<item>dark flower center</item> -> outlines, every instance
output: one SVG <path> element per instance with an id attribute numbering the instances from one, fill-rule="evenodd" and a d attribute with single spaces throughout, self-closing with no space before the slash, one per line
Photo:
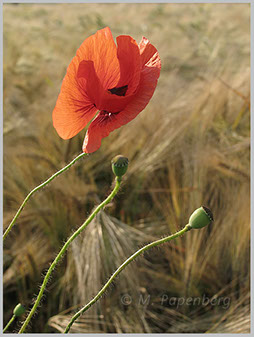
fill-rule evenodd
<path id="1" fill-rule="evenodd" d="M 111 94 L 114 94 L 118 96 L 125 96 L 127 89 L 128 89 L 128 85 L 124 85 L 126 86 L 111 88 L 113 89 L 108 89 L 109 92 L 111 92 Z"/>
<path id="2" fill-rule="evenodd" d="M 112 112 L 105 110 L 101 110 L 99 113 L 99 114 L 104 116 L 105 117 L 110 117 L 113 113 L 115 115 L 119 113 L 121 111 L 116 112 Z"/>

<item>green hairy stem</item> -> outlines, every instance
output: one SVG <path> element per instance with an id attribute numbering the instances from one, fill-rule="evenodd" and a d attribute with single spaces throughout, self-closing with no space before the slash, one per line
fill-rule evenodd
<path id="1" fill-rule="evenodd" d="M 25 321 L 20 329 L 19 333 L 23 333 L 25 330 L 36 310 L 39 304 L 45 290 L 47 284 L 50 278 L 52 272 L 57 264 L 61 259 L 70 244 L 86 227 L 94 218 L 99 211 L 107 204 L 112 200 L 119 190 L 120 189 L 121 179 L 122 178 L 118 177 L 117 176 L 115 186 L 113 190 L 109 196 L 99 205 L 96 208 L 91 214 L 85 222 L 80 226 L 78 230 L 77 229 L 66 242 L 58 254 L 53 262 L 50 266 L 45 277 L 40 289 L 39 293 L 31 310 Z"/>
<path id="2" fill-rule="evenodd" d="M 44 182 L 36 187 L 27 195 L 17 212 L 6 230 L 3 235 L 3 240 L 4 240 L 14 225 L 21 212 L 28 201 L 33 194 L 40 189 L 45 186 L 50 182 L 56 177 L 65 171 L 70 167 L 78 160 L 86 155 L 86 153 L 82 153 L 75 158 L 67 165 L 63 168 L 58 171 L 49 178 Z"/>
<path id="3" fill-rule="evenodd" d="M 64 333 L 68 333 L 71 327 L 77 318 L 91 307 L 95 302 L 99 300 L 99 299 L 107 289 L 113 281 L 123 269 L 137 257 L 144 252 L 149 249 L 152 248 L 176 238 L 182 235 L 191 229 L 191 227 L 188 223 L 184 228 L 176 233 L 164 238 L 160 239 L 148 244 L 142 248 L 140 249 L 132 255 L 116 270 L 105 284 L 93 299 L 81 309 L 72 317 L 65 330 Z"/>

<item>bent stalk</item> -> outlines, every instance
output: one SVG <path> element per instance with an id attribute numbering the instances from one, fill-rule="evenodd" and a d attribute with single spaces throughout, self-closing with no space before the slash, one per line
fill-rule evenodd
<path id="1" fill-rule="evenodd" d="M 6 230 L 3 235 L 3 240 L 4 240 L 14 225 L 21 212 L 28 201 L 33 194 L 40 189 L 45 186 L 50 182 L 56 177 L 65 171 L 70 167 L 78 160 L 84 156 L 86 155 L 86 153 L 82 153 L 75 158 L 68 164 L 63 168 L 58 171 L 49 178 L 44 182 L 38 186 L 33 189 L 26 197 L 15 215 L 11 222 Z"/>
<path id="2" fill-rule="evenodd" d="M 124 268 L 137 257 L 144 252 L 149 249 L 169 241 L 178 237 L 182 235 L 186 232 L 193 228 L 189 225 L 188 223 L 184 228 L 176 233 L 164 238 L 158 240 L 148 244 L 142 248 L 140 249 L 132 255 L 115 271 L 106 283 L 92 300 L 74 315 L 71 319 L 64 332 L 64 333 L 68 333 L 71 327 L 77 318 L 91 307 L 103 294 L 113 281 Z"/>
<path id="3" fill-rule="evenodd" d="M 94 218 L 99 211 L 107 204 L 112 200 L 119 190 L 121 182 L 121 178 L 117 176 L 116 181 L 116 183 L 114 188 L 110 195 L 96 208 L 85 222 L 80 226 L 78 230 L 77 229 L 66 242 L 58 254 L 48 270 L 48 271 L 41 286 L 39 293 L 31 310 L 25 321 L 19 331 L 19 333 L 23 333 L 25 330 L 36 310 L 39 304 L 44 292 L 52 272 L 57 264 L 60 260 L 66 251 L 71 242 L 79 235 Z"/>
<path id="4" fill-rule="evenodd" d="M 4 333 L 15 319 L 16 317 L 17 316 L 13 315 L 3 330 L 3 334 Z"/>

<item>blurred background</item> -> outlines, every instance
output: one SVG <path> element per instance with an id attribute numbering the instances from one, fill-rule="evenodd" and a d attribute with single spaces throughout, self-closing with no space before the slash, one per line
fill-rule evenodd
<path id="1" fill-rule="evenodd" d="M 161 75 L 154 96 L 144 111 L 129 124 L 115 131 L 103 141 L 99 151 L 80 160 L 72 167 L 32 197 L 4 243 L 4 325 L 8 321 L 16 304 L 20 302 L 29 309 L 47 269 L 69 235 L 83 222 L 94 207 L 109 194 L 114 179 L 110 162 L 115 155 L 122 154 L 129 158 L 130 164 L 120 192 L 114 200 L 73 243 L 54 273 L 38 313 L 31 323 L 30 332 L 62 333 L 70 318 L 79 307 L 85 305 L 123 261 L 144 244 L 180 229 L 186 224 L 191 213 L 203 204 L 213 211 L 215 222 L 207 228 L 189 232 L 183 237 L 150 251 L 129 266 L 118 278 L 106 295 L 73 325 L 71 332 L 152 333 L 245 333 L 250 332 L 249 304 L 250 294 L 250 18 L 250 4 L 4 4 L 4 127 L 4 229 L 8 225 L 28 192 L 81 153 L 85 130 L 71 140 L 65 141 L 58 136 L 52 124 L 52 112 L 68 65 L 83 40 L 105 26 L 111 27 L 114 38 L 121 34 L 131 35 L 139 42 L 144 34 L 157 48 L 162 61 Z M 181 304 L 171 298 L 209 298 L 209 303 Z M 17 331 L 21 323 L 16 321 L 8 331 Z"/>

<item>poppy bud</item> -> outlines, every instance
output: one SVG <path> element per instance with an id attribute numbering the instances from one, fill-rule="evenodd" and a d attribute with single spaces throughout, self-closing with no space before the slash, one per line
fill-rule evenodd
<path id="1" fill-rule="evenodd" d="M 117 155 L 117 156 L 113 158 L 111 162 L 112 162 L 112 169 L 114 174 L 118 177 L 122 177 L 126 172 L 128 167 L 128 162 L 129 164 L 128 158 L 125 157 L 121 155 Z"/>
<path id="2" fill-rule="evenodd" d="M 204 206 L 202 206 L 194 211 L 190 217 L 189 220 L 189 226 L 190 224 L 191 228 L 198 229 L 210 224 L 213 220 L 214 221 L 212 212 L 211 211 L 211 210 Z"/>
<path id="3" fill-rule="evenodd" d="M 20 303 L 18 304 L 17 304 L 13 311 L 14 316 L 18 317 L 25 313 L 25 307 L 21 305 L 21 303 Z"/>

